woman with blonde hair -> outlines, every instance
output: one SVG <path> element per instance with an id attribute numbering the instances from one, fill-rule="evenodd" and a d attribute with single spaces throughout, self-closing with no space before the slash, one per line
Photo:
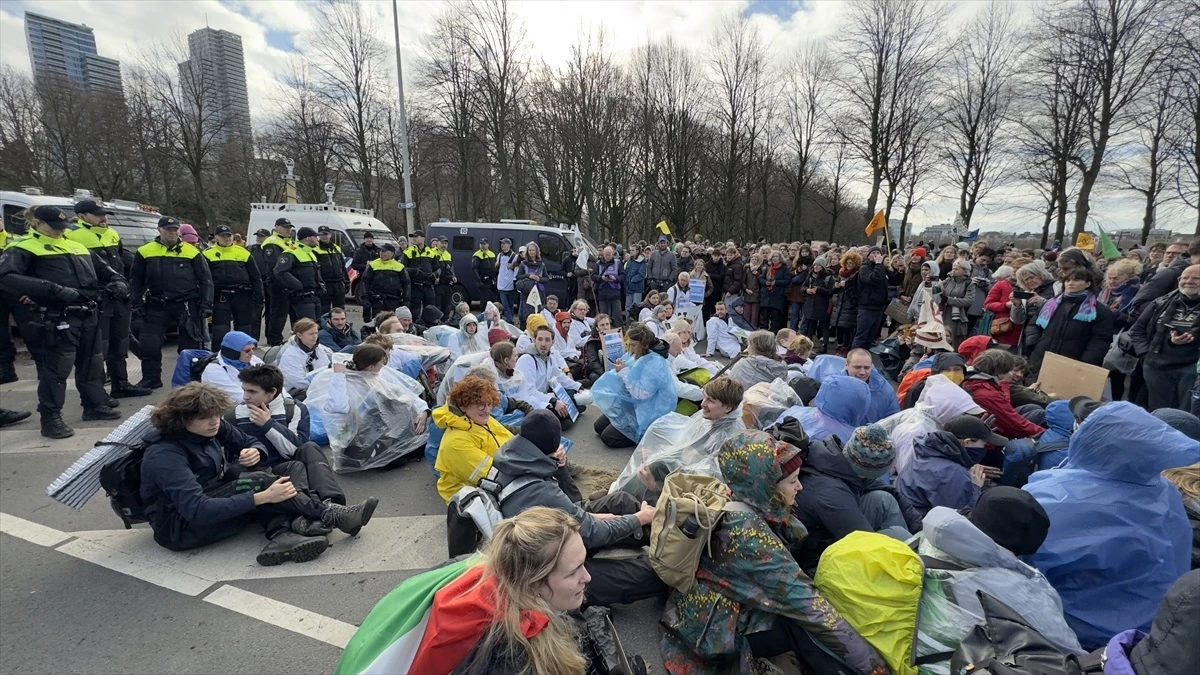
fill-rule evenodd
<path id="1" fill-rule="evenodd" d="M 1200 569 L 1200 462 L 1188 466 L 1166 470 L 1161 474 L 1179 490 L 1183 498 L 1185 510 L 1192 527 L 1193 535 L 1193 541 L 1191 559 L 1191 570 Z"/>
<path id="2" fill-rule="evenodd" d="M 311 373 L 330 366 L 332 362 L 332 351 L 327 347 L 319 343 L 319 326 L 316 321 L 306 318 L 300 318 L 292 325 L 293 335 L 284 345 L 279 356 L 278 367 L 284 373 L 286 391 L 298 400 L 303 400 L 309 385 Z"/>

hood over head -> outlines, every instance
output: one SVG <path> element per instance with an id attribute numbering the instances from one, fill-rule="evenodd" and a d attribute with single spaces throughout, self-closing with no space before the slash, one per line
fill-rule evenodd
<path id="1" fill-rule="evenodd" d="M 962 367 L 965 371 L 966 365 L 966 361 L 961 355 L 951 352 L 942 352 L 936 354 L 933 358 L 931 364 L 931 374 L 941 374 L 948 368 L 955 366 Z"/>
<path id="2" fill-rule="evenodd" d="M 1072 432 L 1075 422 L 1075 418 L 1069 406 L 1069 401 L 1065 400 L 1054 400 L 1046 408 L 1046 418 L 1049 429 L 1059 432 L 1064 437 L 1069 436 Z"/>
<path id="3" fill-rule="evenodd" d="M 532 313 L 526 320 L 526 332 L 530 338 L 535 338 L 536 329 L 542 326 L 549 326 L 549 324 L 545 317 L 540 313 Z"/>
<path id="4" fill-rule="evenodd" d="M 421 316 L 421 321 L 425 326 L 430 327 L 438 324 L 442 321 L 443 314 L 440 309 L 432 305 L 426 305 L 422 311 Z"/>
<path id="5" fill-rule="evenodd" d="M 989 348 L 995 342 L 989 335 L 978 335 L 966 339 L 959 345 L 957 352 L 970 364 L 974 359 L 978 355 Z"/>
<path id="6" fill-rule="evenodd" d="M 774 499 L 777 482 L 785 477 L 784 466 L 800 454 L 799 450 L 787 443 L 779 441 L 760 431 L 748 430 L 727 440 L 718 451 L 718 463 L 726 484 L 730 489 L 733 499 L 746 503 L 767 520 L 777 524 L 787 523 L 789 512 L 788 508 Z"/>
<path id="7" fill-rule="evenodd" d="M 474 314 L 469 313 L 462 317 L 459 322 L 459 329 L 465 332 L 466 327 L 470 324 L 474 324 L 478 327 L 479 322 L 478 318 Z"/>
<path id="8" fill-rule="evenodd" d="M 1200 440 L 1200 418 L 1186 411 L 1172 408 L 1162 408 L 1153 412 L 1153 416 L 1164 422 L 1174 429 L 1181 432 L 1192 440 Z"/>
<path id="9" fill-rule="evenodd" d="M 1200 622 L 1196 619 L 1200 614 L 1200 570 L 1194 569 L 1185 574 L 1172 584 L 1162 602 L 1148 635 L 1130 651 L 1129 660 L 1137 673 L 1163 673 L 1176 672 L 1180 664 L 1189 662 L 1195 664 L 1196 646 L 1200 641 Z"/>
<path id="10" fill-rule="evenodd" d="M 985 411 L 971 398 L 970 394 L 943 374 L 929 376 L 925 381 L 925 385 L 918 399 L 918 403 L 928 406 L 931 414 L 940 425 L 961 414 L 981 414 Z"/>
<path id="11" fill-rule="evenodd" d="M 521 436 L 514 436 L 498 449 L 493 461 L 493 467 L 507 478 L 514 478 L 525 475 L 533 475 L 544 479 L 553 476 L 558 469 L 558 462 L 544 453 L 530 440 Z"/>
<path id="12" fill-rule="evenodd" d="M 1063 468 L 1088 471 L 1109 479 L 1145 485 L 1152 485 L 1163 480 L 1159 474 L 1166 469 L 1186 466 L 1200 461 L 1200 441 L 1192 440 L 1133 403 L 1121 401 L 1105 404 L 1087 417 L 1071 438 L 1068 449 L 1068 457 Z"/>
<path id="13" fill-rule="evenodd" d="M 914 442 L 914 452 L 917 457 L 926 458 L 939 458 L 954 462 L 965 468 L 969 468 L 980 462 L 986 453 L 986 448 L 967 448 L 951 433 L 947 431 L 935 431 L 927 434 L 922 438 Z"/>
<path id="14" fill-rule="evenodd" d="M 244 332 L 238 331 L 230 331 L 223 336 L 219 352 L 223 361 L 240 371 L 249 366 L 250 364 L 241 360 L 241 351 L 249 344 L 257 345 L 258 341 Z"/>
<path id="15" fill-rule="evenodd" d="M 871 402 L 871 392 L 867 384 L 855 378 L 845 375 L 834 375 L 824 380 L 813 402 L 814 406 L 822 413 L 845 424 L 856 427 L 868 423 L 866 418 Z"/>

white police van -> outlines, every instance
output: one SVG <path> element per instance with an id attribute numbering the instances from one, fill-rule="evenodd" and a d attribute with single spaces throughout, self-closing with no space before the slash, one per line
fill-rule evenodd
<path id="1" fill-rule="evenodd" d="M 72 197 L 45 195 L 41 189 L 36 187 L 25 187 L 20 191 L 0 191 L 0 209 L 6 230 L 13 236 L 23 236 L 27 230 L 23 215 L 24 211 L 31 207 L 46 205 L 55 206 L 66 214 L 70 222 L 70 227 L 75 228 L 74 205 L 80 201 L 95 198 L 89 190 L 76 189 Z M 128 250 L 133 250 L 157 237 L 157 222 L 161 215 L 156 207 L 125 200 L 104 201 L 97 199 L 108 209 L 114 213 L 108 217 L 108 225 L 120 235 L 124 246 Z"/>

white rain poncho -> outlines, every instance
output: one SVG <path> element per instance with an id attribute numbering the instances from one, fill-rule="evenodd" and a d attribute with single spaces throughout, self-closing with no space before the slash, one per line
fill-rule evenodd
<path id="1" fill-rule="evenodd" d="M 402 373 L 389 367 L 377 373 L 351 371 L 341 374 L 326 369 L 313 378 L 306 401 L 308 407 L 319 411 L 329 439 L 335 472 L 344 473 L 380 468 L 425 446 L 429 433 L 415 433 L 415 425 L 419 417 L 426 413 L 428 406 L 420 397 L 421 385 Z"/>
<path id="2" fill-rule="evenodd" d="M 410 334 L 389 334 L 395 346 L 407 352 L 418 356 L 421 360 L 422 370 L 437 367 L 441 373 L 452 361 L 449 348 L 441 346 L 430 340 L 422 337 Z M 446 327 L 453 331 L 457 332 L 452 327 Z"/>
<path id="3" fill-rule="evenodd" d="M 768 383 L 758 383 L 746 390 L 743 399 L 743 418 L 747 425 L 761 430 L 773 425 L 783 412 L 791 407 L 803 405 L 798 394 L 785 382 L 779 378 Z"/>
<path id="4" fill-rule="evenodd" d="M 423 336 L 425 339 L 439 346 L 449 348 L 451 338 L 458 331 L 454 327 L 446 325 L 439 325 L 428 328 L 424 331 Z"/>
<path id="5" fill-rule="evenodd" d="M 450 337 L 448 346 L 454 360 L 464 355 L 490 351 L 487 337 L 478 320 L 474 315 L 468 314 L 460 320 L 458 331 Z M 472 324 L 475 326 L 475 334 L 467 332 L 467 326 Z"/>
<path id="6" fill-rule="evenodd" d="M 966 413 L 977 414 L 982 411 L 967 392 L 947 378 L 943 373 L 927 377 L 916 407 L 884 418 L 880 423 L 889 433 L 896 451 L 893 473 L 897 474 L 906 469 L 912 459 L 915 445 L 927 434 L 938 429 L 953 417 Z"/>
<path id="7" fill-rule="evenodd" d="M 451 389 L 457 382 L 472 374 L 482 376 L 495 383 L 501 394 L 510 396 L 521 389 L 524 384 L 524 375 L 514 371 L 512 377 L 500 378 L 495 366 L 488 352 L 464 355 L 457 359 L 447 371 L 436 392 L 436 405 L 440 406 L 445 404 Z"/>
<path id="8" fill-rule="evenodd" d="M 788 366 L 781 360 L 759 355 L 748 355 L 735 362 L 728 370 L 729 377 L 742 384 L 747 389 L 758 383 L 763 382 L 769 383 L 777 378 L 788 380 Z"/>
<path id="9" fill-rule="evenodd" d="M 689 416 L 671 413 L 655 421 L 646 431 L 623 471 L 610 488 L 610 494 L 622 490 L 653 504 L 657 501 L 663 481 L 671 471 L 682 469 L 686 472 L 716 477 L 723 480 L 716 458 L 717 452 L 725 441 L 746 429 L 742 419 L 742 407 L 738 407 L 715 422 L 704 418 L 701 411 Z"/>

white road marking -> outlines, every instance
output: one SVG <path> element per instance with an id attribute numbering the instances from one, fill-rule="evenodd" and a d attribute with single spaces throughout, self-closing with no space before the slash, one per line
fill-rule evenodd
<path id="1" fill-rule="evenodd" d="M 4 513 L 0 513 L 0 532 L 16 537 L 37 545 L 50 548 L 70 539 L 73 535 L 14 516 Z"/>
<path id="2" fill-rule="evenodd" d="M 223 585 L 204 598 L 204 602 L 210 603 L 277 627 L 321 641 L 341 649 L 345 648 L 357 629 L 354 625 L 258 594 L 228 585 Z"/>
<path id="3" fill-rule="evenodd" d="M 112 428 L 91 428 L 77 427 L 75 435 L 68 440 L 52 440 L 41 436 L 36 414 L 21 424 L 30 426 L 30 428 L 10 428 L 0 431 L 0 454 L 6 455 L 11 454 L 38 453 L 44 454 L 53 453 L 71 453 L 79 456 L 81 448 L 88 449 L 111 433 Z"/>
<path id="4" fill-rule="evenodd" d="M 86 538 L 81 537 L 55 550 L 146 582 L 189 596 L 198 596 L 213 585 L 214 580 L 196 576 L 154 557 L 142 556 Z M 174 555 L 187 556 L 187 552 Z"/>

